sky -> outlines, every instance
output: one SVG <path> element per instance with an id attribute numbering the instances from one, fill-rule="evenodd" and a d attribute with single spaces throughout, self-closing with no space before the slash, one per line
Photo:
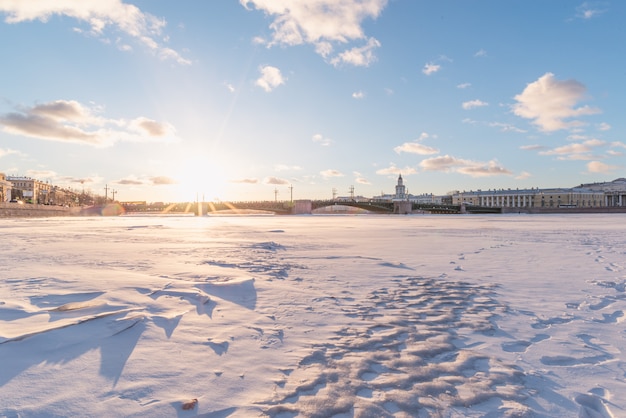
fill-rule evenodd
<path id="1" fill-rule="evenodd" d="M 626 177 L 626 66 L 624 53 L 626 1 L 462 0 L 143 0 L 24 1 L 0 0 L 0 172 L 103 195 L 115 191 L 118 201 L 269 200 L 322 199 L 351 195 L 370 197 L 393 192 L 400 173 L 409 193 L 444 195 L 455 190 L 568 187 Z"/>

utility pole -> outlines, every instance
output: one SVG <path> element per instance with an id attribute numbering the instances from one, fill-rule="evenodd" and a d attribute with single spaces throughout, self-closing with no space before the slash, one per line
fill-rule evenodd
<path id="1" fill-rule="evenodd" d="M 293 203 L 293 185 L 290 185 L 289 190 L 290 188 L 290 203 Z"/>
<path id="2" fill-rule="evenodd" d="M 337 193 L 337 189 L 336 188 L 332 188 L 332 199 L 333 201 L 336 200 Z"/>
<path id="3" fill-rule="evenodd" d="M 115 202 L 115 195 L 117 192 L 117 191 L 112 189 L 112 201 Z"/>
<path id="4" fill-rule="evenodd" d="M 275 197 L 275 203 L 277 203 L 278 190 L 276 187 L 274 191 Z"/>
<path id="5" fill-rule="evenodd" d="M 104 203 L 106 204 L 108 200 L 108 186 L 109 185 L 105 184 L 105 199 Z"/>
<path id="6" fill-rule="evenodd" d="M 351 185 L 349 190 L 350 194 L 351 200 L 354 201 L 354 187 L 355 186 Z"/>

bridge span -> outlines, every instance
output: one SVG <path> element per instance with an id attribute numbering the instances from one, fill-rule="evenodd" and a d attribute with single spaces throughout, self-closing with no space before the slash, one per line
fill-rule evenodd
<path id="1" fill-rule="evenodd" d="M 193 213 L 197 215 L 205 215 L 213 213 L 248 213 L 252 211 L 268 212 L 281 215 L 298 214 L 310 214 L 325 208 L 338 207 L 354 207 L 371 213 L 386 214 L 400 214 L 421 213 L 444 214 L 479 213 L 502 213 L 502 209 L 498 207 L 487 207 L 464 205 L 440 204 L 421 204 L 404 201 L 386 202 L 342 201 L 334 200 L 298 200 L 291 202 L 287 201 L 281 202 L 273 201 L 207 202 L 192 202 L 172 204 L 142 205 L 123 205 L 126 213 Z"/>

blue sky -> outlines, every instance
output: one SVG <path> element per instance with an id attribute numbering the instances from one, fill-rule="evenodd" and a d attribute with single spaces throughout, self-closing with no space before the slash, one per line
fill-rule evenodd
<path id="1" fill-rule="evenodd" d="M 356 195 L 373 196 L 392 192 L 400 172 L 411 194 L 443 194 L 455 190 L 572 186 L 626 176 L 626 128 L 625 1 L 465 0 L 256 0 L 184 1 L 60 0 L 52 2 L 0 0 L 0 43 L 3 54 L 0 82 L 0 173 L 28 176 L 60 185 L 104 194 L 105 185 L 115 190 L 118 200 L 189 201 L 199 195 L 208 200 L 273 200 L 277 189 L 279 199 L 327 198 L 348 195 L 352 185 Z"/>

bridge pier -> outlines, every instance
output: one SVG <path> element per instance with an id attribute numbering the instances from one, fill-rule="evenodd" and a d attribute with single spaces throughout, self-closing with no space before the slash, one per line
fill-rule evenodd
<path id="1" fill-rule="evenodd" d="M 408 201 L 398 201 L 394 202 L 394 213 L 397 214 L 408 214 L 412 213 L 412 203 Z"/>
<path id="2" fill-rule="evenodd" d="M 312 201 L 310 200 L 295 200 L 292 209 L 292 214 L 311 214 L 312 212 Z"/>

